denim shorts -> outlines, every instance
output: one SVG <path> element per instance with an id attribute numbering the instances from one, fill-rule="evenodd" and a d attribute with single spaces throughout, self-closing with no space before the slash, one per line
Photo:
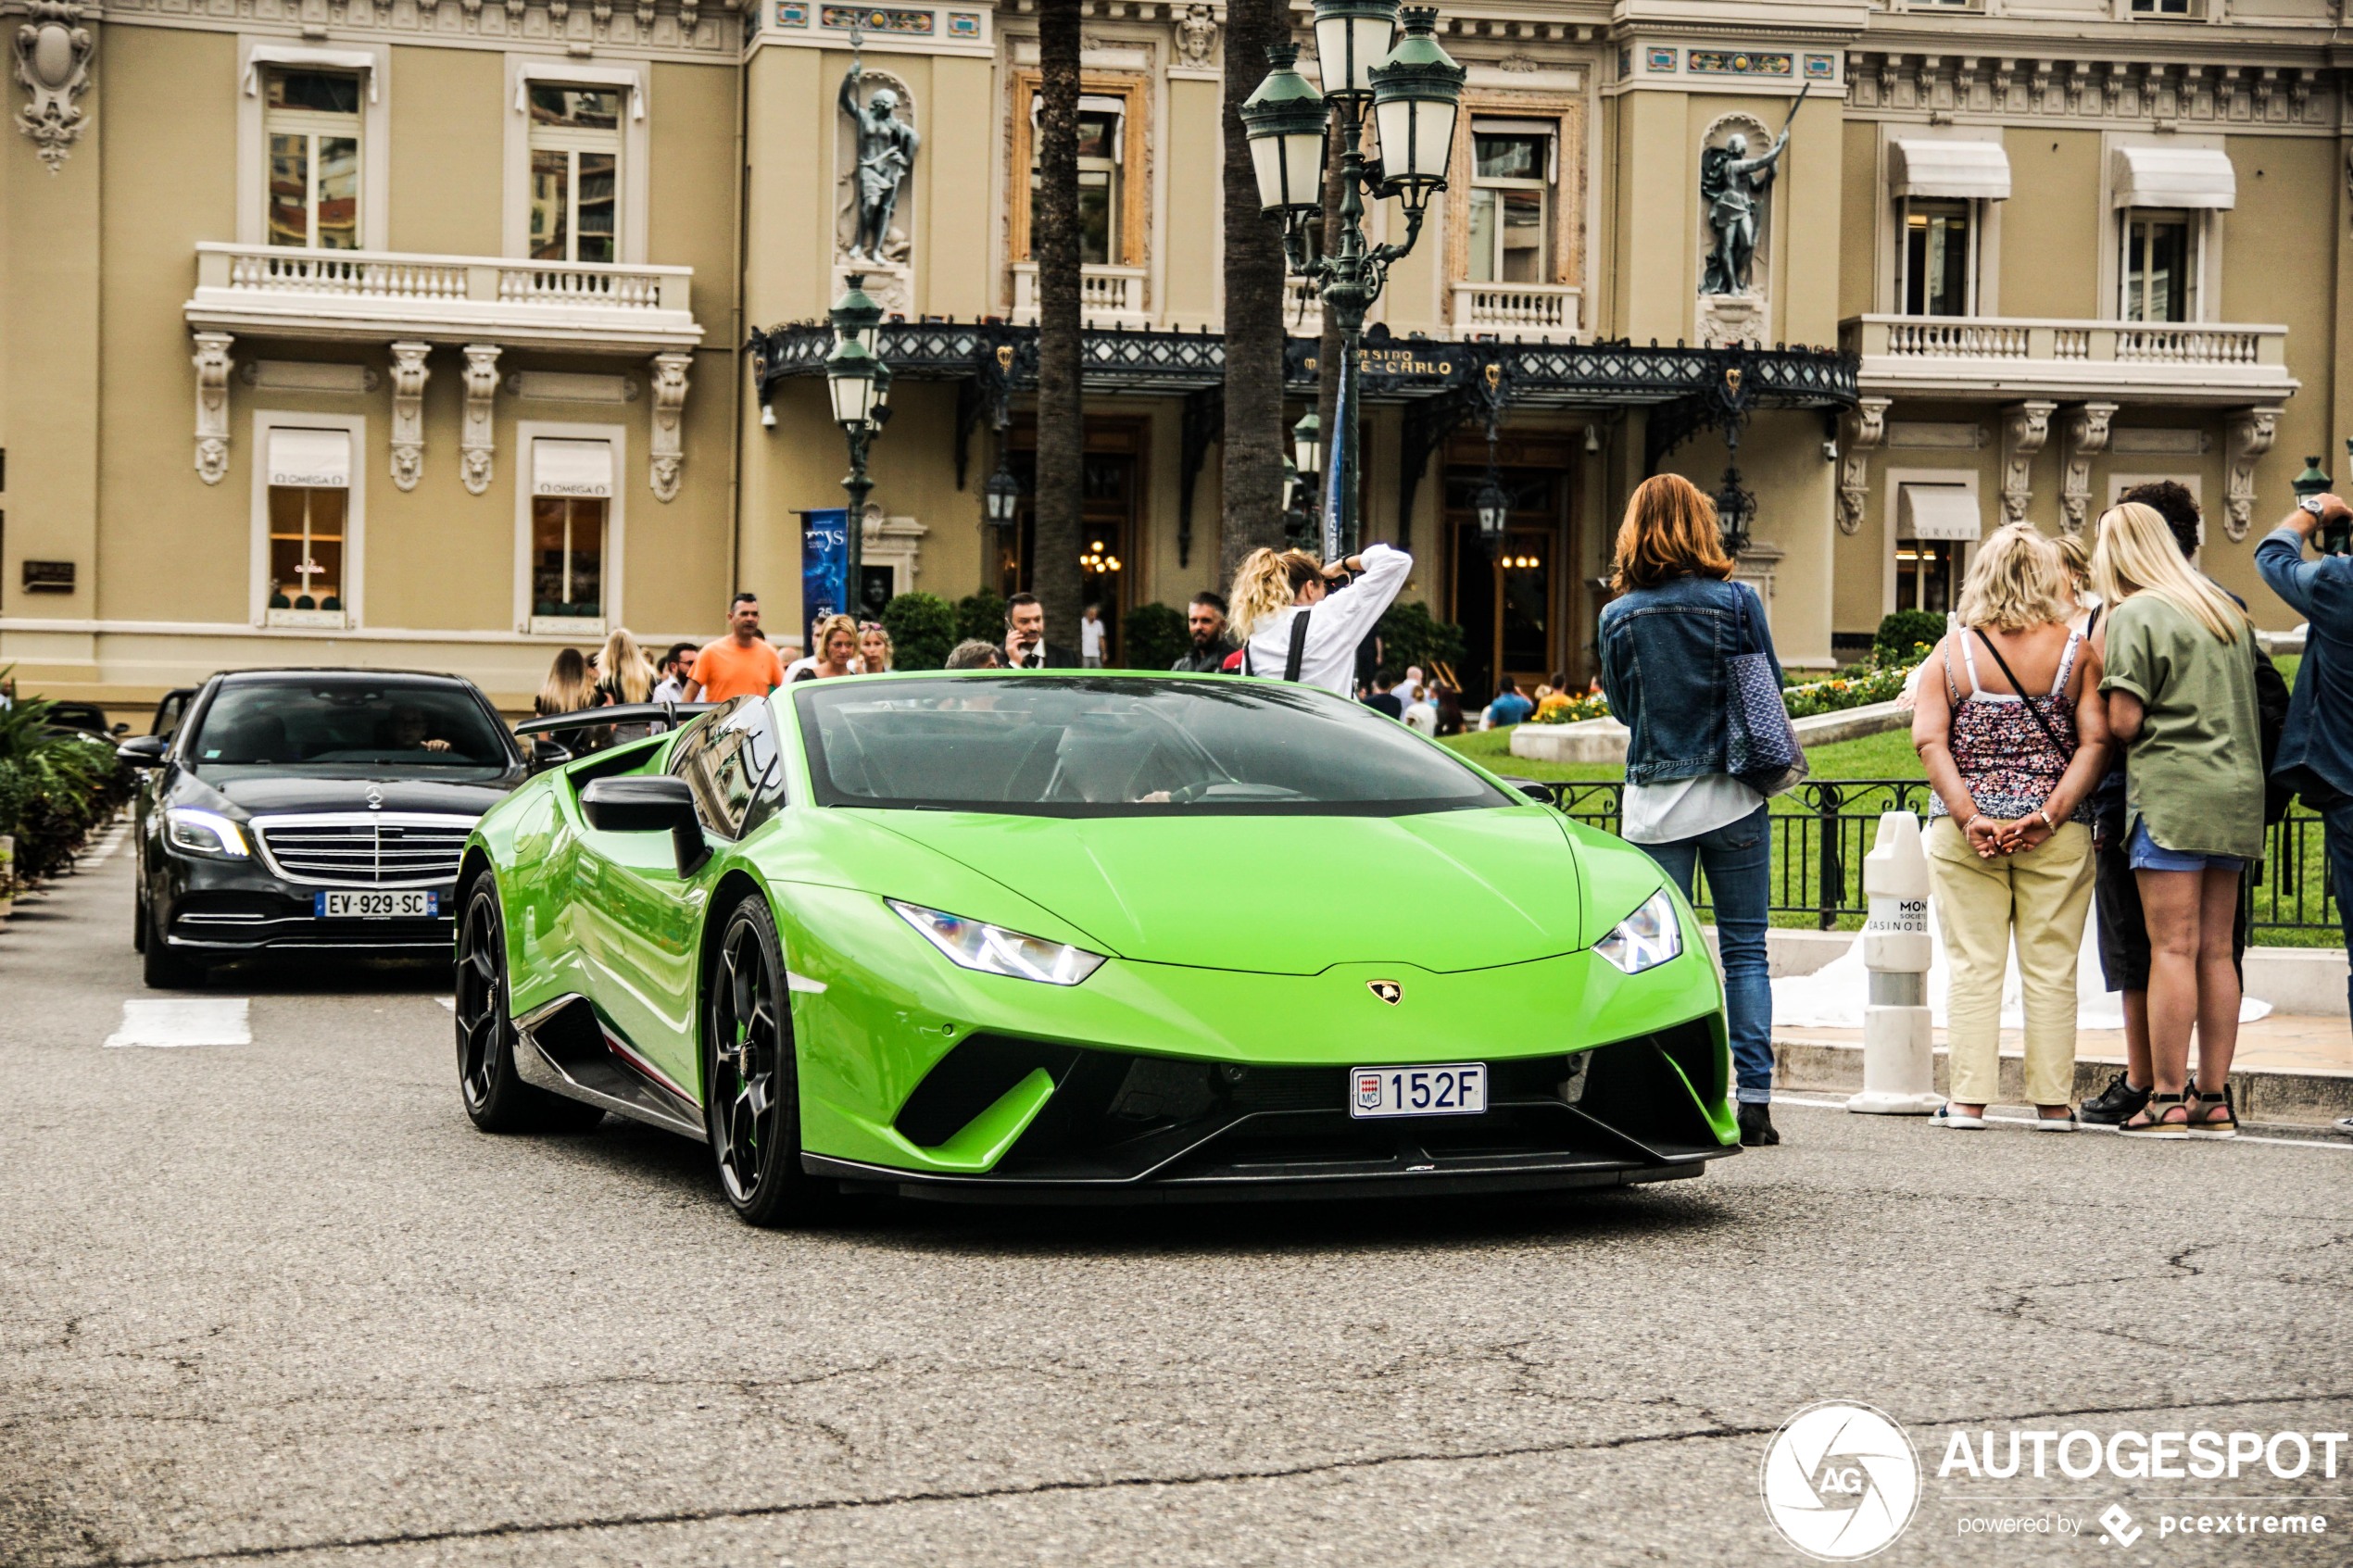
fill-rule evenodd
<path id="1" fill-rule="evenodd" d="M 2128 865 L 2135 871 L 2145 869 L 2162 872 L 2203 872 L 2209 869 L 2236 872 L 2246 864 L 2243 858 L 2179 852 L 2161 847 L 2151 838 L 2145 819 L 2135 822 L 2133 833 L 2128 847 Z"/>

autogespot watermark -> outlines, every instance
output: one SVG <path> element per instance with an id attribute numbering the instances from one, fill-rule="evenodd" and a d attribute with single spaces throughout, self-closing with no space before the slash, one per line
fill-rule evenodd
<path id="1" fill-rule="evenodd" d="M 2146 1540 L 2157 1546 L 2195 1538 L 2259 1545 L 2266 1537 L 2284 1543 L 2329 1535 L 2328 1495 L 2133 1495 L 2133 1507 L 2099 1499 L 1971 1497 L 1975 1483 L 2063 1482 L 2317 1483 L 2337 1481 L 2342 1466 L 2353 1462 L 2353 1436 L 2344 1432 L 2124 1429 L 2110 1431 L 1954 1429 L 1945 1438 L 1933 1478 L 1956 1510 L 1957 1536 L 2063 1539 L 2129 1548 Z M 1821 1562 L 1856 1562 L 1884 1550 L 1909 1528 L 1922 1502 L 1924 1477 L 1912 1440 L 1895 1421 L 1871 1405 L 1826 1400 L 1802 1409 L 1776 1433 L 1765 1454 L 1761 1492 L 1768 1518 L 1791 1547 Z"/>

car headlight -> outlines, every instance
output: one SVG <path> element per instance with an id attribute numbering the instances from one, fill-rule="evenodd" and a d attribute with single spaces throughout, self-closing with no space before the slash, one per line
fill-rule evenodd
<path id="1" fill-rule="evenodd" d="M 1629 976 L 1676 958 L 1682 950 L 1682 935 L 1670 892 L 1662 886 L 1619 923 L 1595 947 L 1600 955 Z"/>
<path id="2" fill-rule="evenodd" d="M 1060 985 L 1077 985 L 1105 961 L 1104 956 L 1066 944 L 1051 942 L 997 926 L 891 898 L 885 902 L 951 961 L 968 970 Z"/>
<path id="3" fill-rule="evenodd" d="M 165 811 L 165 834 L 171 847 L 194 853 L 247 859 L 250 852 L 238 822 L 220 814 L 195 808 L 173 806 Z"/>

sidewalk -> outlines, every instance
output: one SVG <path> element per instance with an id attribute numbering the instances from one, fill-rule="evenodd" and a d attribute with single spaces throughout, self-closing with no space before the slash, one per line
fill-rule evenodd
<path id="1" fill-rule="evenodd" d="M 2310 1128 L 2353 1113 L 2353 1032 L 2343 1019 L 2277 1013 L 2241 1027 L 2230 1081 L 2242 1120 Z M 1775 1028 L 1776 1083 L 1793 1090 L 1851 1093 L 1862 1087 L 1861 1030 Z M 2125 1060 L 2121 1030 L 2083 1030 L 2078 1035 L 2075 1095 L 2079 1100 L 2096 1094 Z M 2004 1030 L 2001 1042 L 2001 1102 L 2022 1105 L 2022 1038 L 2017 1030 Z M 1945 1084 L 1944 1030 L 1936 1030 L 1936 1084 L 1941 1091 Z"/>

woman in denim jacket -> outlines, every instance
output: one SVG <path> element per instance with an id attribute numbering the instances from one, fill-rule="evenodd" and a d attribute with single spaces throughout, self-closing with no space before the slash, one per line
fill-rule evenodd
<path id="1" fill-rule="evenodd" d="M 1734 567 L 1721 547 L 1713 502 L 1680 475 L 1662 474 L 1642 482 L 1629 500 L 1615 547 L 1614 599 L 1601 611 L 1599 633 L 1603 684 L 1612 713 L 1630 729 L 1621 834 L 1657 859 L 1688 899 L 1693 893 L 1695 866 L 1705 871 L 1718 931 L 1742 1143 L 1752 1146 L 1780 1142 L 1769 1117 L 1771 997 L 1767 937 L 1770 869 L 1768 809 L 1763 794 L 1727 771 L 1729 661 L 1741 652 L 1773 651 L 1761 604 L 1748 586 L 1729 581 Z"/>

